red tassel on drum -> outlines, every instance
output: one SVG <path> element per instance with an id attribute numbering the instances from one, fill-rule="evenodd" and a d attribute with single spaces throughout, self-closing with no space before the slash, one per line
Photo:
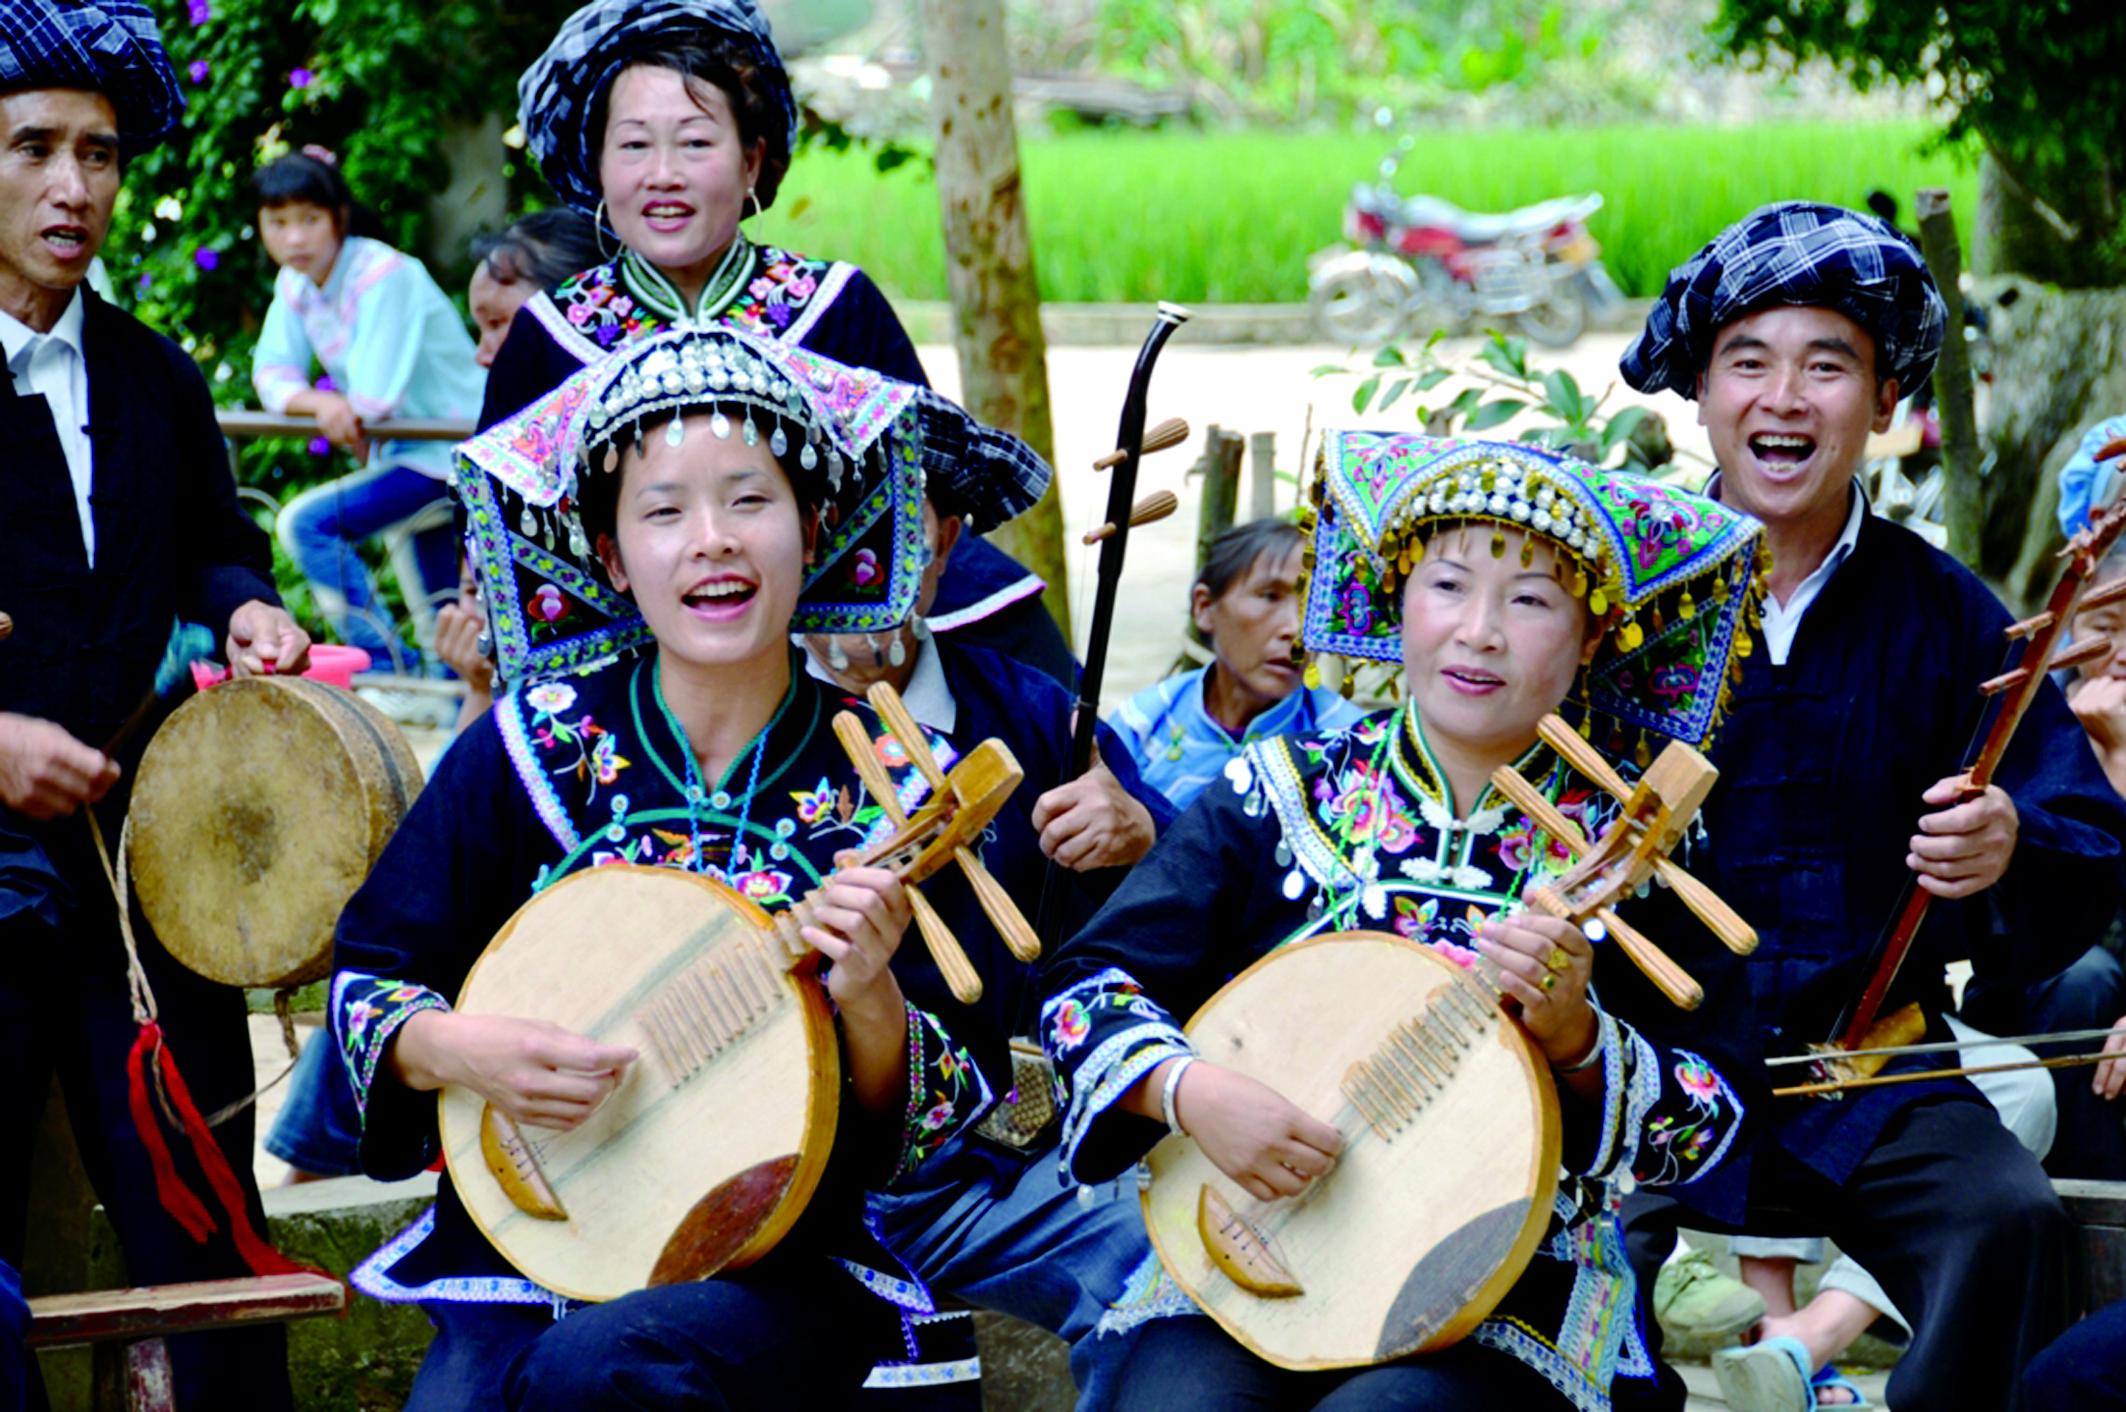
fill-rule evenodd
<path id="1" fill-rule="evenodd" d="M 141 1025 L 127 1058 L 129 1108 L 138 1132 L 149 1154 L 160 1202 L 196 1242 L 204 1242 L 217 1227 L 211 1215 L 177 1173 L 159 1123 L 149 1103 L 143 1066 L 151 1053 L 159 1064 L 163 1048 L 163 1036 L 158 1024 L 150 1019 Z"/>
<path id="2" fill-rule="evenodd" d="M 250 1220 L 240 1183 L 191 1096 L 155 1020 L 144 1022 L 128 1058 L 128 1095 L 134 1121 L 149 1152 L 161 1202 L 196 1241 L 203 1242 L 218 1226 L 213 1216 L 179 1176 L 146 1092 L 144 1058 L 152 1044 L 152 1056 L 181 1126 L 227 1218 L 235 1246 L 253 1274 L 324 1273 L 290 1260 L 259 1235 Z"/>

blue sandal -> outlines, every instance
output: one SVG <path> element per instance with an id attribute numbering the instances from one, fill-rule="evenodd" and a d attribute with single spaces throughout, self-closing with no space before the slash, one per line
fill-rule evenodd
<path id="1" fill-rule="evenodd" d="M 1872 1407 L 1859 1387 L 1832 1364 L 1826 1364 L 1810 1378 L 1812 1405 L 1825 1408 L 1841 1407 L 1866 1409 Z M 1834 1388 L 1843 1390 L 1851 1394 L 1851 1400 L 1843 1403 L 1823 1403 L 1820 1396 L 1823 1391 Z"/>

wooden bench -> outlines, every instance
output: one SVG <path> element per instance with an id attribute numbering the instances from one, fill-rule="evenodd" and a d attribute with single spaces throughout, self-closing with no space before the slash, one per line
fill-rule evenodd
<path id="1" fill-rule="evenodd" d="M 2090 1310 L 2126 1298 L 2126 1182 L 2065 1179 L 2054 1179 L 2053 1185 L 2067 1211 L 2079 1226 Z"/>
<path id="2" fill-rule="evenodd" d="M 259 1323 L 275 1323 L 344 1312 L 346 1288 L 338 1279 L 318 1274 L 300 1273 L 42 1297 L 30 1300 L 31 1322 L 26 1341 L 31 1349 L 95 1344 L 94 1405 L 98 1412 L 175 1412 L 174 1389 L 165 1336 Z"/>

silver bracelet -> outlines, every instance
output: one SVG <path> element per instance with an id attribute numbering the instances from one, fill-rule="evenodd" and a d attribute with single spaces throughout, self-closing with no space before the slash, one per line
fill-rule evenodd
<path id="1" fill-rule="evenodd" d="M 1178 1119 L 1176 1105 L 1178 1086 L 1181 1076 L 1196 1060 L 1196 1056 L 1185 1055 L 1178 1058 L 1167 1072 L 1161 1094 L 1161 1110 L 1166 1125 L 1173 1136 L 1187 1136 Z"/>

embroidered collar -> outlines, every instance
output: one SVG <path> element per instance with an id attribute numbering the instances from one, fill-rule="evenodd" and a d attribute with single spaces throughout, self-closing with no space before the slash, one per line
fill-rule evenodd
<path id="1" fill-rule="evenodd" d="M 754 268 L 754 249 L 741 229 L 708 279 L 692 314 L 687 311 L 683 295 L 664 272 L 651 264 L 630 247 L 616 264 L 619 280 L 638 305 L 674 327 L 705 326 L 717 319 L 736 297 Z"/>

